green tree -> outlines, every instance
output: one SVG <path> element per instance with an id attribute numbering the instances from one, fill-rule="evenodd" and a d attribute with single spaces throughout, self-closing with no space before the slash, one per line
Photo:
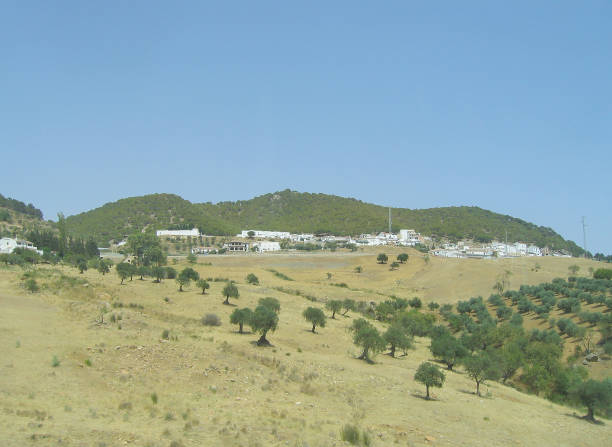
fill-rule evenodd
<path id="1" fill-rule="evenodd" d="M 577 265 L 575 264 L 568 266 L 568 269 L 571 275 L 574 276 L 577 274 L 580 269 L 581 268 Z"/>
<path id="2" fill-rule="evenodd" d="M 409 306 L 415 309 L 420 309 L 422 306 L 422 301 L 417 297 L 415 297 L 408 301 Z"/>
<path id="3" fill-rule="evenodd" d="M 342 303 L 342 308 L 343 306 L 344 311 L 341 315 L 346 316 L 349 311 L 354 311 L 356 307 L 356 303 L 355 300 L 351 299 L 344 299 Z"/>
<path id="4" fill-rule="evenodd" d="M 149 267 L 145 265 L 141 265 L 137 267 L 137 274 L 141 277 L 138 279 L 143 280 L 145 276 L 149 276 L 151 273 L 151 271 Z"/>
<path id="5" fill-rule="evenodd" d="M 122 262 L 116 265 L 116 270 L 118 275 L 121 279 L 121 284 L 123 284 L 124 280 L 130 277 L 131 271 L 131 264 L 125 263 L 126 262 Z"/>
<path id="6" fill-rule="evenodd" d="M 402 253 L 397 256 L 397 260 L 402 264 L 408 261 L 409 257 L 410 256 L 406 253 Z"/>
<path id="7" fill-rule="evenodd" d="M 258 305 L 262 305 L 267 307 L 276 313 L 280 313 L 281 305 L 280 307 L 280 303 L 277 298 L 270 297 L 266 297 L 264 298 L 260 298 L 258 302 Z"/>
<path id="8" fill-rule="evenodd" d="M 172 267 L 168 267 L 170 266 L 166 267 L 165 268 L 165 275 L 167 279 L 175 279 L 177 276 L 177 271 Z"/>
<path id="9" fill-rule="evenodd" d="M 341 311 L 343 304 L 344 303 L 340 300 L 331 300 L 326 303 L 326 308 L 332 312 L 332 317 L 330 318 L 335 319 L 335 315 L 336 313 Z"/>
<path id="10" fill-rule="evenodd" d="M 253 311 L 249 308 L 238 309 L 236 308 L 230 316 L 230 324 L 239 324 L 239 333 L 242 334 L 243 332 L 243 327 L 245 324 L 249 325 L 253 316 Z"/>
<path id="11" fill-rule="evenodd" d="M 399 268 L 399 263 L 397 262 L 392 262 L 390 265 L 390 270 L 393 271 Z"/>
<path id="12" fill-rule="evenodd" d="M 499 364 L 501 372 L 502 382 L 504 383 L 514 375 L 518 369 L 522 367 L 524 363 L 524 354 L 521 345 L 516 341 L 512 341 L 502 346 L 502 347 L 499 351 Z"/>
<path id="13" fill-rule="evenodd" d="M 414 377 L 414 380 L 425 385 L 426 387 L 426 399 L 429 400 L 430 398 L 429 387 L 436 387 L 441 388 L 445 380 L 445 376 L 443 372 L 435 365 L 428 362 L 424 362 L 418 368 Z"/>
<path id="14" fill-rule="evenodd" d="M 259 280 L 255 274 L 251 273 L 249 273 L 246 278 L 246 281 L 250 284 L 255 285 L 259 285 Z"/>
<path id="15" fill-rule="evenodd" d="M 110 271 L 110 265 L 111 265 L 107 260 L 101 259 L 98 264 L 97 270 L 104 275 Z"/>
<path id="16" fill-rule="evenodd" d="M 493 358 L 487 352 L 479 352 L 477 354 L 464 358 L 463 362 L 468 376 L 474 380 L 476 384 L 476 394 L 480 397 L 480 385 L 485 383 L 486 380 L 497 380 L 500 376 L 499 368 Z"/>
<path id="17" fill-rule="evenodd" d="M 182 292 L 183 290 L 183 286 L 188 286 L 191 281 L 197 281 L 199 278 L 199 274 L 195 270 L 190 267 L 186 267 L 177 275 L 176 281 L 179 285 L 179 291 Z"/>
<path id="18" fill-rule="evenodd" d="M 239 292 L 237 287 L 234 283 L 230 281 L 225 286 L 222 291 L 222 295 L 226 297 L 225 302 L 224 300 L 223 304 L 229 305 L 229 298 L 239 298 Z"/>
<path id="19" fill-rule="evenodd" d="M 60 257 L 64 257 L 67 251 L 67 245 L 68 239 L 67 234 L 66 223 L 64 215 L 61 211 L 57 215 L 58 220 L 57 223 L 57 227 L 59 232 L 58 239 L 58 254 Z"/>
<path id="20" fill-rule="evenodd" d="M 405 352 L 413 346 L 413 339 L 406 331 L 404 327 L 397 323 L 390 326 L 384 334 L 383 337 L 386 342 L 390 347 L 390 353 L 391 357 L 395 357 L 396 349 L 400 349 Z"/>
<path id="21" fill-rule="evenodd" d="M 450 335 L 443 335 L 432 339 L 430 349 L 434 357 L 440 360 L 447 365 L 447 370 L 452 371 L 454 366 L 459 360 L 467 355 L 467 349 L 454 337 Z"/>
<path id="22" fill-rule="evenodd" d="M 189 254 L 186 258 L 189 263 L 192 264 L 196 264 L 197 262 L 197 256 L 193 253 L 189 253 Z"/>
<path id="23" fill-rule="evenodd" d="M 388 260 L 388 256 L 384 253 L 380 253 L 377 257 L 377 263 L 381 264 L 385 264 Z"/>
<path id="24" fill-rule="evenodd" d="M 152 275 L 155 279 L 154 281 L 155 283 L 159 283 L 165 278 L 166 274 L 166 270 L 164 267 L 160 266 L 156 266 L 152 268 Z"/>
<path id="25" fill-rule="evenodd" d="M 201 278 L 202 279 L 198 279 L 196 284 L 198 288 L 202 289 L 202 294 L 205 294 L 207 289 L 211 288 L 209 284 L 205 279 Z"/>
<path id="26" fill-rule="evenodd" d="M 250 322 L 249 323 L 253 331 L 253 332 L 261 334 L 257 342 L 257 346 L 266 346 L 270 345 L 269 341 L 266 338 L 267 333 L 271 331 L 274 332 L 278 325 L 278 314 L 268 307 L 264 305 L 258 305 L 253 314 Z"/>
<path id="27" fill-rule="evenodd" d="M 352 327 L 350 328 L 353 333 L 353 343 L 363 349 L 362 354 L 357 358 L 371 362 L 370 353 L 376 353 L 384 350 L 387 344 L 386 342 L 375 327 L 364 319 L 362 318 L 354 321 Z"/>
<path id="28" fill-rule="evenodd" d="M 88 269 L 87 261 L 83 258 L 79 258 L 77 261 L 77 267 L 81 275 L 82 274 Z"/>
<path id="29" fill-rule="evenodd" d="M 594 414 L 595 410 L 601 410 L 604 414 L 609 413 L 612 409 L 612 378 L 607 378 L 601 381 L 590 379 L 579 384 L 571 389 L 570 393 L 574 399 L 587 407 L 587 415 L 584 416 L 584 419 L 595 422 Z"/>
<path id="30" fill-rule="evenodd" d="M 90 237 L 87 241 L 85 245 L 85 251 L 88 258 L 97 257 L 101 256 L 97 245 L 93 238 Z"/>
<path id="31" fill-rule="evenodd" d="M 315 329 L 317 325 L 320 327 L 325 327 L 326 321 L 326 317 L 324 313 L 321 309 L 313 307 L 309 307 L 303 311 L 303 316 L 306 320 L 312 324 L 312 332 L 315 333 Z"/>
<path id="32" fill-rule="evenodd" d="M 159 239 L 154 234 L 138 232 L 129 236 L 127 242 L 127 251 L 135 257 L 139 265 L 147 265 L 151 262 L 153 257 L 158 254 L 158 249 L 161 254 L 161 248 Z"/>
<path id="33" fill-rule="evenodd" d="M 362 266 L 356 266 L 354 270 L 354 271 L 356 271 L 354 272 L 359 274 L 363 272 L 363 270 Z"/>

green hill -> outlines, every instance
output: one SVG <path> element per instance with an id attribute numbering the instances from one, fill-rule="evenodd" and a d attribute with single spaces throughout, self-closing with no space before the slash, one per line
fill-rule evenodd
<path id="1" fill-rule="evenodd" d="M 93 236 L 99 243 L 107 243 L 144 228 L 161 229 L 198 227 L 203 233 L 217 235 L 232 235 L 244 229 L 260 229 L 298 232 L 344 234 L 357 235 L 361 233 L 384 231 L 388 228 L 388 208 L 363 202 L 355 199 L 323 194 L 302 193 L 287 190 L 280 192 L 267 194 L 244 201 L 194 204 L 173 194 L 156 194 L 123 199 L 84 213 L 68 217 L 66 221 L 69 232 L 77 236 L 86 237 Z M 550 228 L 538 226 L 520 219 L 475 207 L 444 207 L 418 210 L 393 208 L 393 230 L 397 232 L 401 228 L 413 228 L 422 234 L 453 239 L 472 238 L 482 241 L 494 239 L 503 240 L 507 231 L 509 241 L 523 241 L 558 249 L 565 249 L 577 255 L 583 252 L 574 242 L 565 240 Z"/>
<path id="2" fill-rule="evenodd" d="M 34 230 L 53 228 L 53 222 L 48 222 L 43 220 L 43 214 L 41 210 L 36 208 L 31 203 L 27 205 L 23 202 L 0 194 L 0 237 L 25 237 L 28 232 Z"/>

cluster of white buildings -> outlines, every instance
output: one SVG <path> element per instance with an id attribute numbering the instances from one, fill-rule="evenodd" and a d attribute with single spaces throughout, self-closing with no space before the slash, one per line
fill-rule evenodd
<path id="1" fill-rule="evenodd" d="M 436 256 L 452 258 L 482 258 L 505 257 L 540 256 L 544 255 L 543 251 L 537 246 L 520 242 L 510 244 L 494 241 L 489 244 L 477 244 L 466 242 L 459 242 L 455 244 L 450 243 L 444 244 L 443 248 L 435 249 L 432 253 Z"/>
<path id="2" fill-rule="evenodd" d="M 31 250 L 36 252 L 41 255 L 43 254 L 43 250 L 38 250 L 36 246 L 31 242 L 24 240 L 8 238 L 2 238 L 0 241 L 0 254 L 10 254 L 14 252 L 14 250 L 19 248 Z"/>

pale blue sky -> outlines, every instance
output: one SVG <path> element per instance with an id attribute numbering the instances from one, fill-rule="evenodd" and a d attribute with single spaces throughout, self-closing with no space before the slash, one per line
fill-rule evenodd
<path id="1" fill-rule="evenodd" d="M 612 253 L 611 158 L 612 124 L 612 3 L 608 1 L 475 2 L 470 1 L 326 2 L 138 2 L 0 1 L 0 193 L 40 206 L 48 219 L 62 211 L 69 216 L 127 196 L 169 191 L 195 202 L 247 199 L 260 194 L 285 189 L 336 194 L 384 205 L 413 208 L 472 204 L 547 226 L 582 245 L 581 215 L 587 216 L 589 250 Z"/>

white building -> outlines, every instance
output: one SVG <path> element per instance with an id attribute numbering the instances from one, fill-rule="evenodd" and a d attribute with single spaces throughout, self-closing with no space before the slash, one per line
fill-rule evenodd
<path id="1" fill-rule="evenodd" d="M 420 243 L 420 234 L 415 231 L 416 230 L 410 229 L 400 229 L 399 240 L 402 245 L 413 246 Z"/>
<path id="2" fill-rule="evenodd" d="M 156 233 L 158 237 L 166 236 L 169 237 L 175 236 L 180 237 L 199 237 L 201 232 L 196 228 L 189 230 L 158 230 Z"/>
<path id="3" fill-rule="evenodd" d="M 280 244 L 279 242 L 269 241 L 262 241 L 251 244 L 258 249 L 256 250 L 261 253 L 271 251 L 277 251 L 281 250 Z"/>
<path id="4" fill-rule="evenodd" d="M 247 238 L 251 237 L 260 238 L 267 238 L 288 239 L 292 238 L 289 232 L 272 231 L 256 230 L 243 230 L 237 237 Z M 252 232 L 252 236 L 248 235 Z"/>
<path id="5" fill-rule="evenodd" d="M 2 238 L 0 241 L 0 253 L 7 254 L 13 253 L 14 250 L 19 248 L 31 250 L 36 252 L 41 255 L 43 254 L 42 250 L 38 250 L 36 246 L 31 242 L 23 240 L 8 238 Z"/>
<path id="6" fill-rule="evenodd" d="M 314 240 L 315 239 L 313 234 L 290 234 L 290 237 L 291 241 L 296 242 L 309 242 Z"/>
<path id="7" fill-rule="evenodd" d="M 533 256 L 542 256 L 542 253 L 540 248 L 534 245 L 531 245 L 527 247 L 527 251 L 528 255 Z"/>

